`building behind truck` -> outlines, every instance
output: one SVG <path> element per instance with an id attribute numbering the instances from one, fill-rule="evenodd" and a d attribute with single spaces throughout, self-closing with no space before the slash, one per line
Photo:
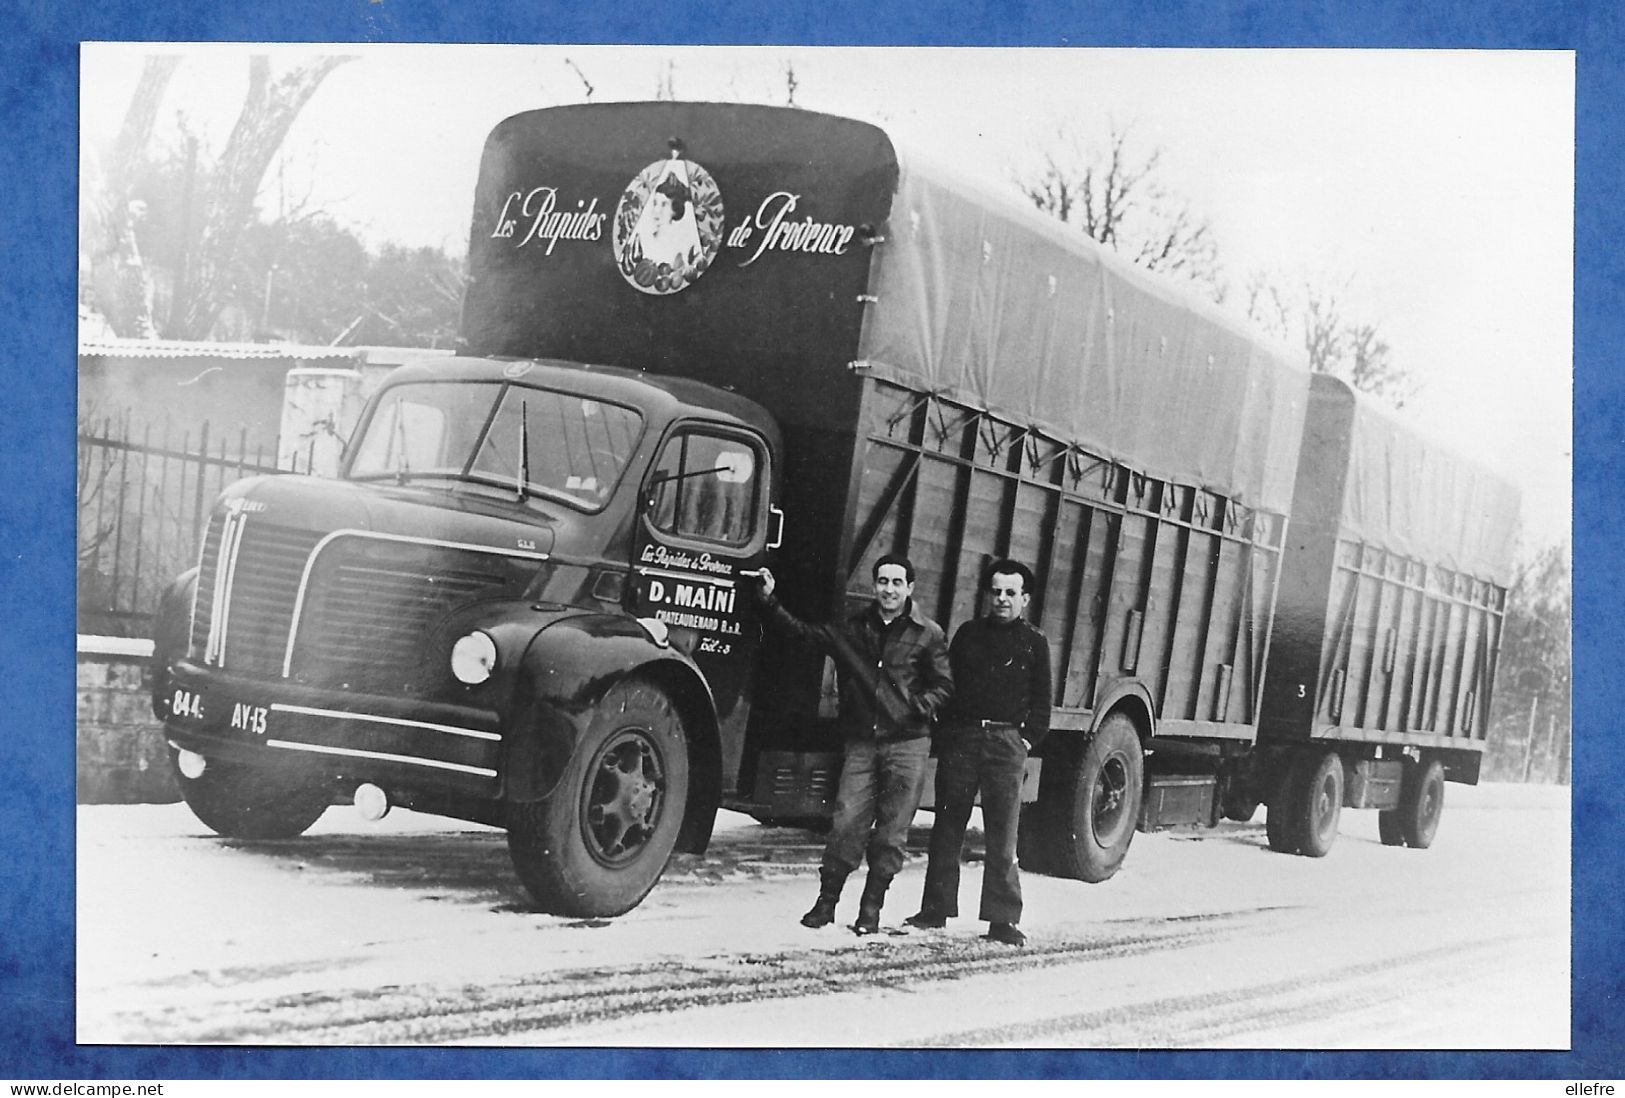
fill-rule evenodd
<path id="1" fill-rule="evenodd" d="M 234 486 L 216 508 L 197 568 L 176 585 L 159 631 L 154 705 L 167 723 L 184 795 L 205 822 L 226 834 L 297 834 L 339 796 L 380 811 L 395 803 L 506 826 L 519 876 L 545 910 L 614 915 L 638 903 L 675 849 L 702 851 L 720 805 L 779 822 L 826 816 L 837 776 L 830 670 L 819 657 L 761 637 L 749 576 L 770 560 L 793 611 L 819 621 L 864 598 L 872 561 L 890 551 L 912 557 L 926 613 L 954 625 L 976 614 L 982 568 L 998 556 L 1031 561 L 1038 578 L 1030 616 L 1055 640 L 1055 714 L 1023 825 L 1024 864 L 1096 882 L 1114 874 L 1138 828 L 1248 816 L 1264 801 L 1276 849 L 1324 854 L 1342 805 L 1382 809 L 1384 840 L 1427 846 L 1445 780 L 1476 782 L 1499 642 L 1515 503 L 1502 485 L 1373 414 L 1337 383 L 1311 378 L 1246 333 L 1067 228 L 898 149 L 878 127 L 796 109 L 661 102 L 556 108 L 513 116 L 489 136 L 475 199 L 461 357 L 396 373 L 368 403 L 338 483 L 286 477 Z"/>

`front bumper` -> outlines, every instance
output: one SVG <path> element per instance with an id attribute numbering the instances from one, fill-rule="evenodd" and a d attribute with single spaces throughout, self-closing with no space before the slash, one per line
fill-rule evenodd
<path id="1" fill-rule="evenodd" d="M 245 678 L 179 659 L 169 668 L 166 696 L 158 700 L 170 743 L 210 758 L 226 759 L 296 772 L 310 781 L 337 784 L 372 782 L 387 789 L 492 799 L 498 795 L 504 746 L 500 715 L 491 709 L 305 687 L 288 682 Z"/>

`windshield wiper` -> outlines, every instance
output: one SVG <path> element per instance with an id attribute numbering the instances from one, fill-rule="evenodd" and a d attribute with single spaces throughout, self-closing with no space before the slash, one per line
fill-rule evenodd
<path id="1" fill-rule="evenodd" d="M 529 480 L 528 413 L 528 402 L 522 399 L 521 404 L 519 482 L 517 488 L 517 501 L 523 503 L 529 498 Z"/>
<path id="2" fill-rule="evenodd" d="M 396 480 L 398 485 L 404 485 L 410 476 L 409 461 L 407 457 L 403 407 L 398 401 L 395 410 L 397 442 L 397 457 Z"/>

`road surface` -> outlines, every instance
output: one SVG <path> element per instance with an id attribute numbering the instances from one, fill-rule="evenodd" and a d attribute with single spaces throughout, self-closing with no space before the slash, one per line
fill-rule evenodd
<path id="1" fill-rule="evenodd" d="M 983 923 L 964 916 L 942 931 L 905 931 L 900 920 L 918 908 L 929 814 L 919 816 L 910 861 L 894 885 L 879 937 L 859 939 L 841 924 L 812 932 L 796 922 L 815 896 L 819 837 L 725 813 L 707 855 L 680 858 L 640 908 L 617 920 L 568 920 L 531 912 L 511 871 L 501 832 L 400 811 L 373 825 L 336 806 L 301 840 L 249 844 L 215 838 L 181 806 L 84 806 L 79 809 L 78 1038 L 81 1043 L 192 1044 L 1186 1048 L 1545 1049 L 1569 1047 L 1569 821 L 1567 789 L 1450 785 L 1438 841 L 1428 852 L 1381 847 L 1373 813 L 1346 811 L 1336 848 L 1319 861 L 1269 852 L 1261 822 L 1138 836 L 1121 873 L 1101 886 L 1024 874 L 1026 949 L 982 941 Z M 962 911 L 974 916 L 981 868 L 973 845 L 963 878 Z M 854 878 L 839 914 L 850 923 L 861 883 Z"/>

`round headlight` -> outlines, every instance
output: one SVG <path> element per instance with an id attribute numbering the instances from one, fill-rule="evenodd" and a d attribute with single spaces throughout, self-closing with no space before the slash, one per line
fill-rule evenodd
<path id="1" fill-rule="evenodd" d="M 459 681 L 469 685 L 477 685 L 489 679 L 497 664 L 497 648 L 492 638 L 482 631 L 475 631 L 459 639 L 452 648 L 450 660 L 452 673 Z"/>

